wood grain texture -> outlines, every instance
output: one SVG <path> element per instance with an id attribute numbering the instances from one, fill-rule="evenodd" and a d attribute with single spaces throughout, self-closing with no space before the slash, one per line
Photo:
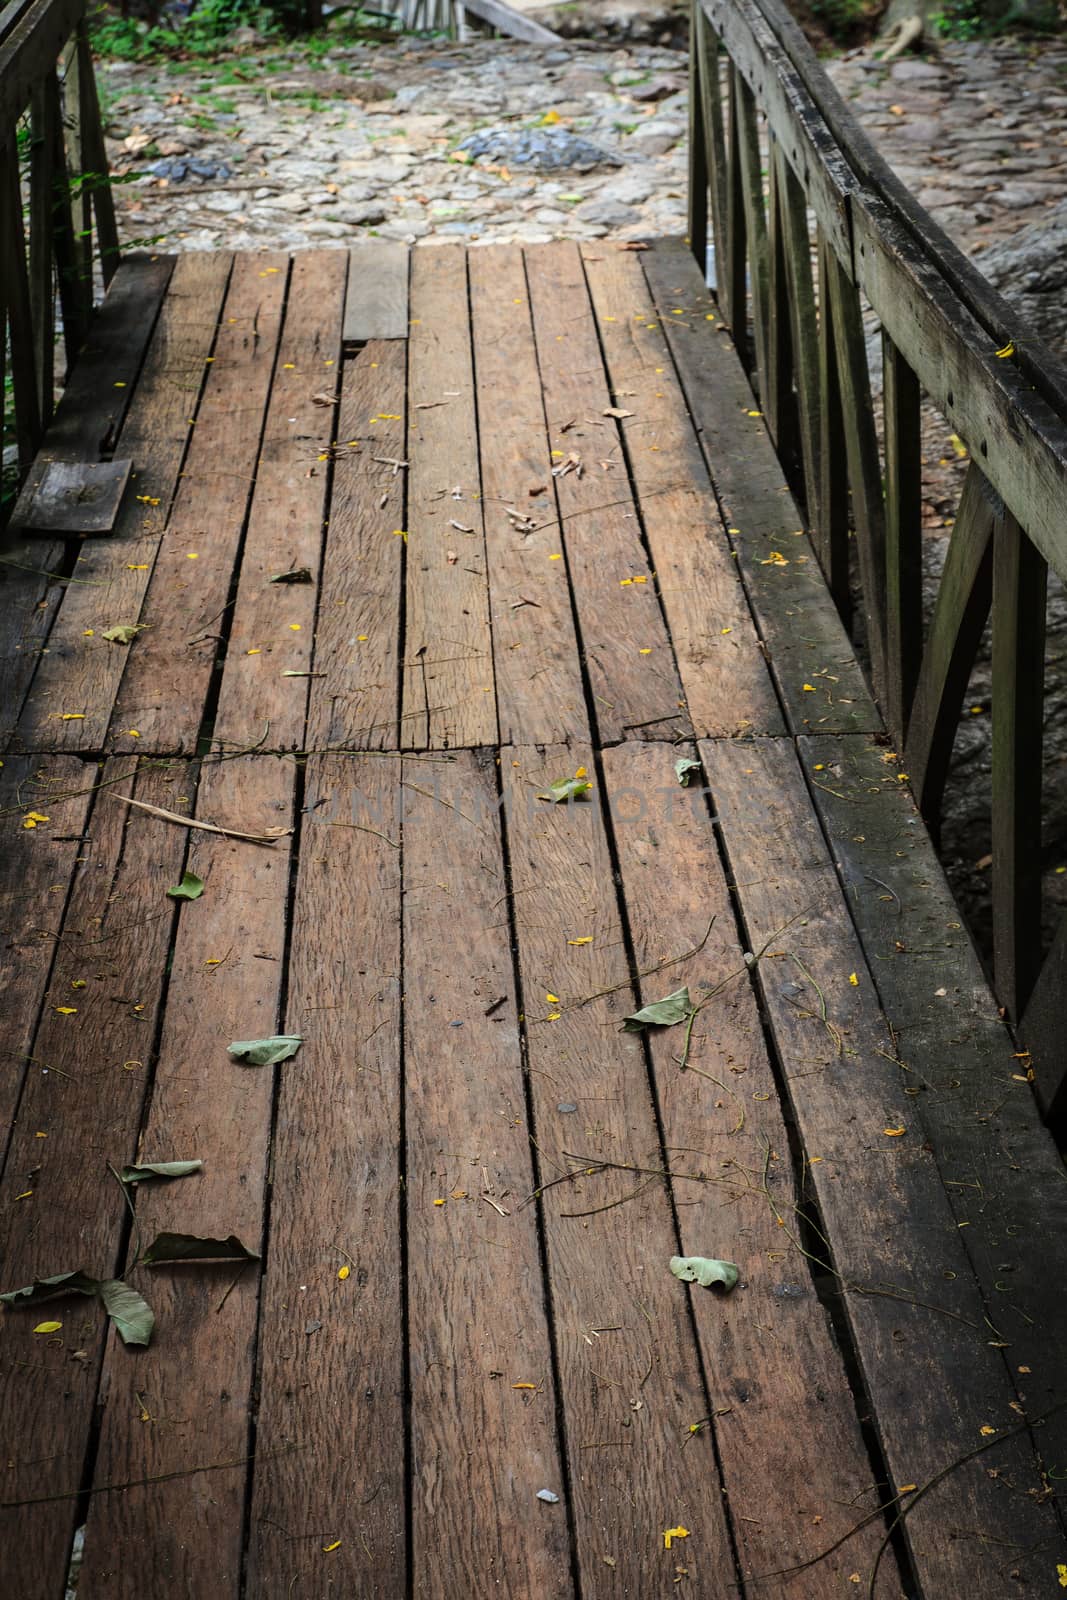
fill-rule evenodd
<path id="1" fill-rule="evenodd" d="M 583 1596 L 654 1593 L 680 1560 L 665 1549 L 663 1531 L 680 1524 L 689 1530 L 683 1561 L 700 1592 L 717 1597 L 733 1593 L 732 1560 L 712 1449 L 681 1451 L 690 1425 L 708 1415 L 708 1403 L 689 1316 L 687 1291 L 671 1279 L 667 1264 L 678 1251 L 670 1195 L 665 1184 L 622 1171 L 582 1177 L 597 1159 L 661 1169 L 660 1140 L 640 1036 L 618 1032 L 633 999 L 600 800 L 558 806 L 535 798 L 556 778 L 594 760 L 584 748 L 518 749 L 502 764 L 533 1110 L 542 1182 L 574 1169 L 578 1180 L 545 1189 L 542 1207 Z M 611 988 L 615 991 L 594 1004 L 574 1006 L 582 996 Z"/>
<path id="2" fill-rule="evenodd" d="M 400 1183 L 400 855 L 398 835 L 399 762 L 335 757 L 309 759 L 289 973 L 286 1030 L 306 1036 L 294 1070 L 282 1071 L 272 1152 L 271 1226 L 259 1346 L 257 1465 L 250 1519 L 249 1590 L 265 1600 L 301 1592 L 401 1599 L 406 1594 L 403 1297 L 399 1271 Z"/>
<path id="3" fill-rule="evenodd" d="M 775 694 L 683 393 L 676 376 L 659 314 L 650 311 L 651 295 L 637 255 L 591 245 L 582 251 L 616 407 L 634 413 L 619 425 L 692 724 L 699 732 L 727 736 L 756 731 L 778 732 L 783 725 Z M 699 272 L 688 257 L 687 281 L 701 283 Z M 662 320 L 677 321 L 668 308 Z"/>
<path id="4" fill-rule="evenodd" d="M 562 532 L 550 495 L 531 495 L 531 489 L 551 489 L 551 462 L 522 254 L 518 246 L 501 246 L 470 253 L 469 262 L 479 421 L 479 443 L 492 613 L 492 632 L 501 743 L 560 742 L 587 737 L 587 721 Z M 532 525 L 508 517 L 509 508 Z"/>
<path id="5" fill-rule="evenodd" d="M 335 396 L 339 385 L 346 260 L 342 252 L 299 252 L 292 260 L 288 299 L 268 409 L 215 718 L 214 739 L 241 749 L 262 740 L 269 748 L 301 748 L 304 743 L 308 680 L 283 673 L 310 671 L 327 502 L 330 447 L 334 437 L 334 406 L 318 402 L 315 395 Z M 307 567 L 315 581 L 310 585 L 271 584 L 272 574 Z"/>
<path id="6" fill-rule="evenodd" d="M 126 1278 L 147 1297 L 158 1319 L 151 1348 L 133 1351 L 110 1336 L 104 1363 L 97 1480 L 111 1482 L 185 1474 L 111 1495 L 96 1495 L 90 1506 L 80 1587 L 90 1599 L 131 1600 L 143 1592 L 143 1552 L 179 1591 L 191 1597 L 239 1595 L 247 1458 L 252 1444 L 251 1409 L 259 1272 L 256 1263 L 141 1267 L 129 1263 Z M 145 1247 L 162 1229 L 223 1238 L 234 1232 L 250 1249 L 261 1251 L 275 1070 L 243 1066 L 226 1054 L 230 1041 L 270 1036 L 279 1030 L 289 875 L 289 840 L 267 847 L 209 835 L 194 835 L 187 864 L 206 883 L 203 897 L 180 908 L 158 1063 L 141 1147 L 148 1159 L 200 1158 L 203 1172 L 168 1186 L 142 1186 L 136 1197 L 136 1235 Z M 204 769 L 196 813 L 220 824 L 253 831 L 293 824 L 294 767 L 286 761 L 268 756 L 234 759 Z M 188 1469 L 219 1462 L 225 1468 L 202 1475 Z"/>
<path id="7" fill-rule="evenodd" d="M 819 762 L 826 775 L 811 792 L 833 847 L 849 903 L 917 1095 L 908 1097 L 923 1119 L 969 1259 L 983 1289 L 990 1316 L 1010 1343 L 1002 1352 L 1027 1415 L 1038 1415 L 1065 1398 L 1059 1285 L 1048 1269 L 1049 1242 L 1058 1253 L 1067 1237 L 1067 1196 L 1054 1140 L 1038 1119 L 1025 1066 L 1002 1020 L 927 833 L 919 826 L 914 802 L 881 748 L 862 738 L 804 740 L 801 751 L 809 771 Z M 1045 1462 L 1067 1456 L 1067 1412 L 1059 1412 L 1036 1435 Z"/>
<path id="8" fill-rule="evenodd" d="M 75 757 L 63 756 L 44 761 L 23 757 L 8 758 L 0 774 L 0 985 L 6 1025 L 5 1051 L 0 1061 L 0 1128 L 11 1128 L 30 1059 L 39 1010 L 54 958 L 67 898 L 67 887 L 82 851 L 81 842 L 89 809 L 89 790 L 98 774 Z M 27 827 L 33 813 L 48 819 Z"/>
<path id="9" fill-rule="evenodd" d="M 348 277 L 343 329 L 345 344 L 385 340 L 404 340 L 408 335 L 409 250 L 407 246 L 397 241 L 374 239 L 351 245 L 348 251 Z"/>
<path id="10" fill-rule="evenodd" d="M 129 758 L 119 758 L 90 774 L 101 779 L 74 872 L 69 904 L 55 948 L 55 962 L 30 1051 L 32 1059 L 4 1167 L 5 1193 L 33 1192 L 0 1214 L 0 1249 L 4 1287 L 18 1287 L 58 1271 L 80 1269 L 106 1279 L 121 1271 L 128 1223 L 125 1198 L 111 1171 L 137 1158 L 142 1109 L 152 1078 L 155 1032 L 162 1005 L 176 907 L 165 890 L 180 879 L 186 846 L 184 830 L 118 804 L 115 794 L 133 794 L 145 802 L 179 810 L 195 795 L 195 773 L 183 767 L 133 774 Z M 69 1494 L 80 1486 L 91 1438 L 107 1324 L 101 1307 L 79 1295 L 0 1318 L 0 1447 L 5 1465 L 2 1500 Z M 76 1498 L 0 1513 L 3 1576 L 14 1593 L 60 1593 L 66 1580 L 71 1537 L 79 1519 Z M 30 1329 L 43 1317 L 63 1322 L 61 1337 L 52 1343 L 34 1340 L 34 1360 L 25 1360 Z M 64 807 L 66 830 L 85 798 Z M 46 1437 L 56 1446 L 45 1453 L 36 1446 Z M 161 1149 L 148 1147 L 144 1157 L 160 1159 Z"/>
<path id="11" fill-rule="evenodd" d="M 556 1600 L 573 1594 L 553 1370 L 534 1206 L 519 1207 L 534 1185 L 510 952 L 493 757 L 461 753 L 447 766 L 404 761 L 405 1160 L 412 1473 L 412 1556 L 421 1598 L 443 1600 L 485 1589 L 516 1600 L 535 1595 Z M 559 1505 L 537 1501 L 541 1488 L 560 1495 Z"/>
<path id="12" fill-rule="evenodd" d="M 307 747 L 396 748 L 398 741 L 400 627 L 404 566 L 404 543 L 395 530 L 406 527 L 406 473 L 404 468 L 407 350 L 400 340 L 370 341 L 354 360 L 345 362 L 316 633 L 308 719 Z"/>
<path id="13" fill-rule="evenodd" d="M 1010 1570 L 1021 1572 L 1035 1595 L 1055 1594 L 1054 1561 L 1037 1551 L 1063 1548 L 1055 1511 L 1041 1494 L 1039 1466 L 1014 1408 L 1017 1396 L 996 1343 L 1016 1335 L 1002 1333 L 976 1281 L 943 1181 L 972 1181 L 940 1170 L 908 1072 L 898 1066 L 867 961 L 851 924 L 840 915 L 840 887 L 792 747 L 766 739 L 745 747 L 704 741 L 700 748 L 752 947 L 766 950 L 758 966 L 762 998 L 809 1169 L 821 1229 L 847 1313 L 892 1485 L 923 1483 L 952 1468 L 909 1512 L 903 1529 L 924 1594 L 969 1594 L 991 1600 L 1004 1596 L 1005 1572 L 989 1562 L 987 1539 L 1005 1540 Z M 989 1439 L 996 1443 L 985 1454 L 963 1459 Z M 921 1439 L 921 1468 L 916 1472 L 916 1439 Z M 952 1541 L 943 1537 L 946 1526 L 960 1531 Z"/>
<path id="14" fill-rule="evenodd" d="M 472 335 L 467 313 L 467 268 L 465 252 L 458 248 L 415 252 L 412 262 L 412 321 L 409 347 L 408 500 L 406 531 L 406 616 L 403 667 L 403 743 L 413 748 L 450 748 L 491 744 L 496 738 L 492 644 L 478 457 L 478 433 L 472 361 Z"/>
<path id="15" fill-rule="evenodd" d="M 641 527 L 614 426 L 602 413 L 612 404 L 577 243 L 565 241 L 525 251 L 526 270 L 552 459 L 558 473 L 574 452 L 582 470 L 567 470 L 555 479 L 555 493 L 599 743 L 611 743 L 627 737 L 662 738 L 688 727 L 672 650 L 641 535 Z M 529 503 L 528 514 L 539 521 L 551 491 Z"/>
<path id="16" fill-rule="evenodd" d="M 720 501 L 778 691 L 792 728 L 877 729 L 882 722 L 869 694 L 846 631 L 828 595 L 800 513 L 791 495 L 737 357 L 725 336 L 716 331 L 715 306 L 683 250 L 669 242 L 660 242 L 642 258 L 657 314 L 662 321 Z"/>
<path id="17" fill-rule="evenodd" d="M 228 603 L 257 466 L 263 422 L 273 376 L 289 263 L 283 254 L 256 254 L 236 256 L 199 408 L 176 498 L 158 549 L 139 618 L 145 629 L 120 655 L 127 657 L 108 738 L 112 748 L 195 753 L 218 652 L 228 624 Z"/>
<path id="18" fill-rule="evenodd" d="M 49 461 L 97 461 L 102 454 L 116 449 L 122 422 L 173 266 L 172 258 L 130 257 L 123 263 L 93 321 L 89 340 L 81 349 L 14 512 L 0 564 L 0 719 L 5 737 L 18 718 L 42 648 L 66 589 L 62 582 L 67 570 L 65 541 L 23 536 L 16 530 L 20 512 Z"/>
<path id="19" fill-rule="evenodd" d="M 604 752 L 603 765 L 636 968 L 643 972 L 706 941 L 699 953 L 641 981 L 638 994 L 645 1005 L 686 984 L 694 1003 L 707 1000 L 694 1025 L 689 1071 L 679 1072 L 681 1029 L 653 1030 L 649 1038 L 653 1077 L 669 1166 L 698 1180 L 674 1182 L 682 1254 L 726 1256 L 741 1268 L 741 1287 L 728 1297 L 692 1287 L 691 1302 L 710 1390 L 710 1422 L 686 1444 L 686 1455 L 718 1453 L 745 1581 L 789 1567 L 800 1569 L 764 1581 L 778 1595 L 810 1600 L 839 1595 L 856 1570 L 866 1584 L 883 1533 L 875 1523 L 829 1554 L 823 1554 L 879 1502 L 846 1371 L 820 1295 L 820 1277 L 800 1252 L 800 1202 L 807 1188 L 806 1174 L 797 1171 L 752 989 L 734 927 L 733 911 L 700 777 L 685 791 L 675 782 L 674 761 L 696 754 L 690 745 L 626 745 Z M 900 1575 L 889 1561 L 880 1574 L 876 1594 L 894 1600 L 902 1592 Z"/>
<path id="20" fill-rule="evenodd" d="M 112 534 L 83 541 L 74 574 L 76 580 L 66 590 L 16 730 L 16 740 L 26 749 L 101 750 L 125 663 L 125 651 L 102 638 L 106 628 L 137 622 L 190 433 L 230 269 L 229 256 L 189 254 L 177 261 L 116 451 L 136 463 L 127 497 Z"/>

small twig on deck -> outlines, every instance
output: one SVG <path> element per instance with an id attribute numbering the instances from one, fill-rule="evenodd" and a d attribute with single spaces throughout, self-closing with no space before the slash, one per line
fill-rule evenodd
<path id="1" fill-rule="evenodd" d="M 280 838 L 293 832 L 292 828 L 281 829 L 274 833 L 261 835 L 246 833 L 193 818 L 189 818 L 157 806 L 125 796 L 114 796 L 120 802 L 142 810 L 161 819 L 192 829 L 263 845 L 275 845 Z"/>
<path id="2" fill-rule="evenodd" d="M 229 1470 L 248 1465 L 256 1461 L 267 1461 L 290 1453 L 305 1446 L 290 1444 L 264 1454 L 255 1452 L 233 1461 L 206 1464 L 130 1480 L 95 1484 L 87 1488 L 81 1487 L 68 1491 L 15 1500 L 0 1502 L 0 1510 L 19 1509 L 36 1505 L 79 1499 L 84 1495 L 93 1495 L 106 1492 L 116 1492 L 174 1480 L 180 1478 L 220 1470 Z"/>
<path id="3" fill-rule="evenodd" d="M 584 1211 L 576 1213 L 559 1213 L 560 1219 L 575 1219 L 588 1217 L 614 1208 L 635 1198 L 645 1191 L 657 1179 L 650 1177 L 629 1193 L 603 1205 Z"/>

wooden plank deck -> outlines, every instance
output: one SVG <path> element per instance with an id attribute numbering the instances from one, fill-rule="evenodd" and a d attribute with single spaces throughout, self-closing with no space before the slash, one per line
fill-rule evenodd
<path id="1" fill-rule="evenodd" d="M 1067 1465 L 1063 1284 L 1067 1259 L 1067 1185 L 833 605 L 718 313 L 680 243 L 635 250 L 577 245 L 127 260 L 41 457 L 133 456 L 135 479 L 112 535 L 8 541 L 0 632 L 4 1055 L 0 1073 L 2 1290 L 69 1270 L 128 1281 L 157 1314 L 148 1349 L 122 1344 L 96 1299 L 62 1295 L 0 1314 L 0 1573 L 10 1594 L 62 1600 L 79 1529 L 78 1600 L 509 1596 L 515 1600 L 599 1600 L 679 1594 L 994 1600 L 1062 1595 L 1067 1549 L 1055 1488 Z M 160 1231 L 241 1241 L 256 1259 L 150 1266 L 141 1257 Z M 690 1028 L 620 1032 L 623 1016 L 688 984 Z M 677 1282 L 673 1254 L 727 1258 L 741 1270 L 730 1295 Z M 240 1065 L 228 1044 L 285 1032 L 303 1037 L 297 1055 L 273 1067 Z M 200 1159 L 194 1176 L 124 1187 L 126 1162 Z M 551 783 L 583 772 L 593 787 L 570 805 L 543 800 Z M 188 870 L 205 886 L 192 902 L 167 897 Z"/>

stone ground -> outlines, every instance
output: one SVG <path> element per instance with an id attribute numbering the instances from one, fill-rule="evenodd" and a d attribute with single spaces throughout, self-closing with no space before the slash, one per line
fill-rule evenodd
<path id="1" fill-rule="evenodd" d="M 187 249 L 344 243 L 368 231 L 408 240 L 634 236 L 681 231 L 685 215 L 685 56 L 653 44 L 624 47 L 584 40 L 549 47 L 486 40 L 462 46 L 408 36 L 388 42 L 342 42 L 313 53 L 304 47 L 246 46 L 220 62 L 100 63 L 115 171 L 148 174 L 117 190 L 125 236 Z M 938 59 L 910 57 L 884 68 L 859 51 L 826 62 L 830 75 L 905 182 L 963 248 L 975 252 L 1040 218 L 1067 195 L 1067 43 L 946 44 Z M 535 172 L 503 157 L 462 160 L 461 141 L 485 128 L 537 129 L 553 135 L 569 131 L 595 143 L 619 165 Z"/>
<path id="2" fill-rule="evenodd" d="M 659 44 L 574 40 L 549 48 L 504 41 L 465 44 L 408 37 L 308 46 L 244 45 L 208 69 L 198 62 L 100 63 L 113 169 L 131 180 L 115 189 L 123 237 L 180 249 L 341 246 L 369 232 L 420 243 L 679 234 L 685 227 L 686 59 Z M 1008 41 L 946 44 L 938 57 L 909 57 L 884 68 L 861 50 L 826 61 L 828 73 L 901 177 L 964 251 L 1002 260 L 998 280 L 1006 293 L 1020 279 L 1011 259 L 1003 266 L 1010 236 L 1067 215 L 1067 43 Z M 941 839 L 950 875 L 981 944 L 989 934 L 989 663 L 984 651 L 967 698 Z M 1051 613 L 1047 765 L 1052 816 L 1042 852 L 1050 912 L 1067 901 L 1067 731 L 1067 604 L 1057 589 Z M 927 533 L 928 599 L 934 595 L 963 470 L 944 419 L 928 416 L 924 524 Z M 607 159 L 541 172 L 517 158 L 539 147 L 546 161 L 572 135 L 597 146 Z M 511 135 L 511 153 L 467 154 L 461 144 L 487 132 Z M 1053 339 L 1064 328 L 1056 292 Z"/>

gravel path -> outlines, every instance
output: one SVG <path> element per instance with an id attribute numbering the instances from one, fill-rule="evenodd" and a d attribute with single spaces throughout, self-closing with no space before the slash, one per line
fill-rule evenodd
<path id="1" fill-rule="evenodd" d="M 461 237 L 470 241 L 679 233 L 685 221 L 686 57 L 655 46 L 620 48 L 581 40 L 551 48 L 495 40 L 465 45 L 405 38 L 386 43 L 339 44 L 320 55 L 299 47 L 248 47 L 206 69 L 197 62 L 100 63 L 116 173 L 146 173 L 117 190 L 124 236 L 186 249 L 278 247 L 346 242 L 368 231 L 413 242 Z M 909 58 L 884 69 L 860 51 L 827 62 L 830 75 L 905 181 L 964 248 L 975 251 L 1043 215 L 1067 193 L 1067 45 L 1001 43 L 947 45 L 939 59 Z M 598 148 L 579 164 L 538 170 L 528 156 L 554 161 L 573 135 Z M 510 148 L 472 155 L 459 146 L 486 130 L 510 134 Z"/>

